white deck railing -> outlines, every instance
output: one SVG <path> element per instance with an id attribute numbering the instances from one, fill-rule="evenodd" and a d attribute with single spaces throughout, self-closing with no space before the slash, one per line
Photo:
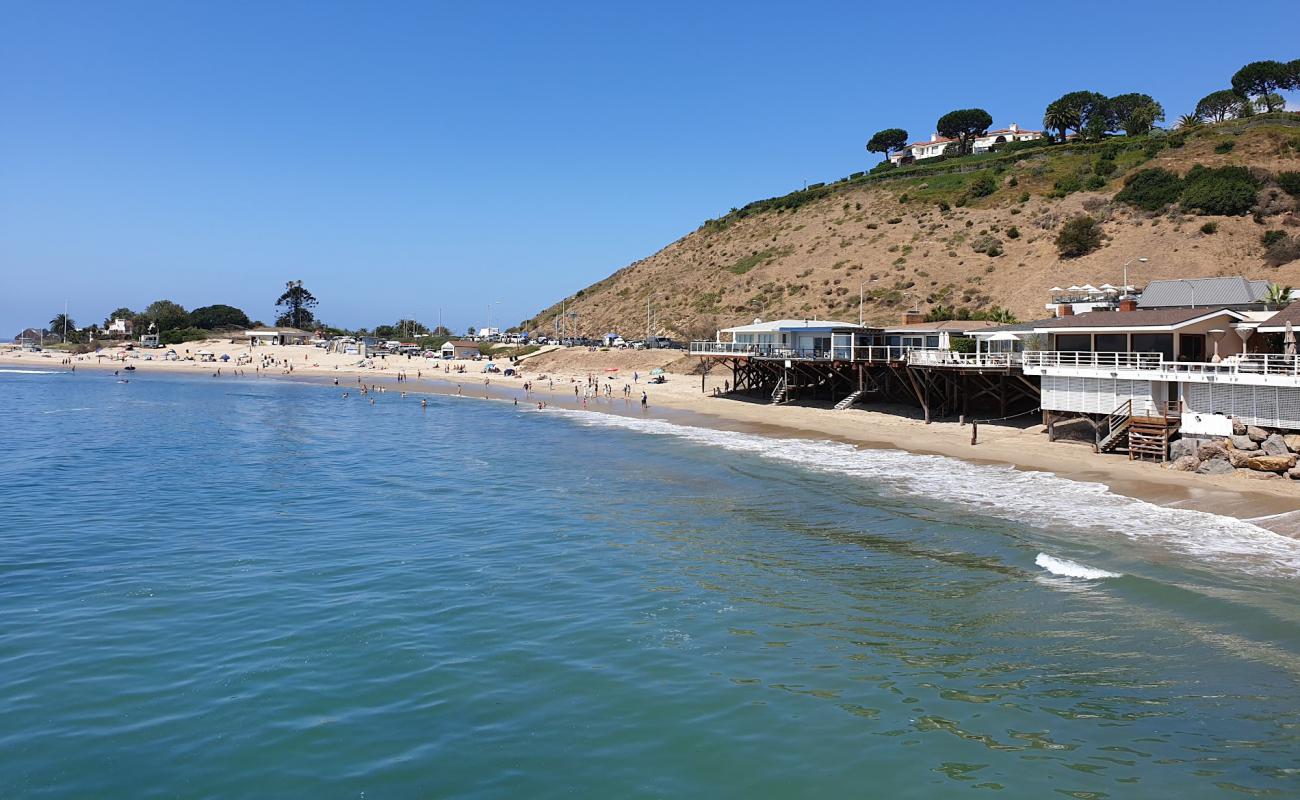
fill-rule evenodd
<path id="1" fill-rule="evenodd" d="M 897 346 L 838 345 L 824 349 L 810 349 L 792 348 L 782 345 L 703 341 L 690 342 L 689 352 L 693 355 L 745 356 L 759 358 L 810 360 L 828 360 L 851 361 L 857 360 L 902 362 L 913 348 Z"/>
<path id="2" fill-rule="evenodd" d="M 970 368 L 1005 368 L 1020 363 L 1022 353 L 962 353 L 946 350 L 912 350 L 907 355 L 907 360 L 910 365 L 925 366 L 946 366 Z"/>
<path id="3" fill-rule="evenodd" d="M 1094 369 L 1100 371 L 1117 371 L 1136 370 L 1197 375 L 1264 375 L 1300 377 L 1300 357 L 1281 354 L 1250 354 L 1229 356 L 1218 362 L 1169 361 L 1161 353 L 1102 353 L 1059 351 L 1031 351 L 1023 353 L 1023 364 L 1028 369 L 1049 368 Z"/>
<path id="4" fill-rule="evenodd" d="M 1023 354 L 1023 363 L 1026 368 L 1061 367 L 1106 370 L 1159 370 L 1164 357 L 1159 353 L 1137 353 L 1127 352 L 1117 353 L 1095 352 L 1053 351 L 1028 351 Z"/>

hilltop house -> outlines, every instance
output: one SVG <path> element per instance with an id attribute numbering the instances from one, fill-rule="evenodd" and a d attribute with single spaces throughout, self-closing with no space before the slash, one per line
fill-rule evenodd
<path id="1" fill-rule="evenodd" d="M 111 336 L 121 336 L 127 338 L 133 337 L 133 322 L 131 319 L 115 317 L 104 329 L 105 334 Z"/>
<path id="2" fill-rule="evenodd" d="M 896 165 L 939 156 L 943 154 L 948 145 L 958 143 L 957 139 L 943 137 L 935 132 L 928 141 L 919 141 L 907 145 L 902 149 L 889 155 L 889 160 Z M 1042 138 L 1042 131 L 1021 130 L 1015 122 L 1006 128 L 991 130 L 973 140 L 972 151 L 976 153 L 989 152 L 996 145 L 1008 142 L 1033 140 Z"/>

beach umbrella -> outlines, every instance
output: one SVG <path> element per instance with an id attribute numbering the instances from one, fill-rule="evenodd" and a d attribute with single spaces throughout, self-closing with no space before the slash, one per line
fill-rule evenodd
<path id="1" fill-rule="evenodd" d="M 1098 291 L 1097 287 L 1095 287 L 1090 284 L 1086 284 L 1080 287 L 1080 291 L 1086 291 L 1084 292 L 1094 293 Z"/>
<path id="2" fill-rule="evenodd" d="M 1108 283 L 1105 283 L 1098 287 L 1101 291 L 1108 293 L 1118 291 L 1118 287 L 1115 286 Z"/>
<path id="3" fill-rule="evenodd" d="M 1059 293 L 1065 291 L 1062 287 L 1053 287 L 1047 291 L 1051 293 Z"/>
<path id="4" fill-rule="evenodd" d="M 1073 285 L 1066 290 L 1067 291 L 1074 292 L 1078 292 L 1084 290 L 1079 285 Z"/>
<path id="5" fill-rule="evenodd" d="M 648 373 L 652 376 L 663 375 L 666 371 L 662 368 L 654 368 Z"/>
<path id="6" fill-rule="evenodd" d="M 1297 344 L 1295 335 L 1291 321 L 1287 320 L 1285 324 L 1284 341 L 1284 353 L 1289 356 L 1295 356 L 1297 353 Z"/>

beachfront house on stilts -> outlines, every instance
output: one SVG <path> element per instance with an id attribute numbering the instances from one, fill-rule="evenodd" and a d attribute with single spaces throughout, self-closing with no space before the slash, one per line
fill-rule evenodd
<path id="1" fill-rule="evenodd" d="M 1075 314 L 1073 303 L 1060 304 L 1060 317 L 1010 325 L 964 322 L 918 323 L 912 314 L 898 327 L 877 327 L 819 320 L 782 320 L 719 330 L 716 340 L 691 343 L 692 355 L 720 361 L 732 369 L 734 391 L 780 402 L 823 402 L 842 409 L 867 400 L 918 406 L 924 418 L 990 419 L 1037 412 L 1053 440 L 1062 425 L 1083 423 L 1091 427 L 1097 450 L 1127 452 L 1131 458 L 1168 459 L 1171 441 L 1231 436 L 1247 426 L 1282 433 L 1300 431 L 1300 366 L 1294 328 L 1300 325 L 1300 302 L 1278 310 L 1267 308 L 1262 283 L 1233 277 L 1160 282 L 1146 304 L 1133 292 L 1092 306 L 1100 309 Z"/>

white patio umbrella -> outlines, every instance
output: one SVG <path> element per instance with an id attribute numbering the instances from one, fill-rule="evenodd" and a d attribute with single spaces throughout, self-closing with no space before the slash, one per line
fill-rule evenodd
<path id="1" fill-rule="evenodd" d="M 1054 293 L 1059 293 L 1065 291 L 1062 287 L 1053 287 L 1047 291 Z"/>
<path id="2" fill-rule="evenodd" d="M 1112 293 L 1118 291 L 1120 287 L 1117 287 L 1108 283 L 1103 283 L 1098 289 L 1106 293 Z"/>
<path id="3" fill-rule="evenodd" d="M 1213 340 L 1214 351 L 1211 359 L 1212 363 L 1218 363 L 1221 361 L 1221 357 L 1219 353 L 1219 343 L 1222 336 L 1227 331 L 1223 329 L 1212 329 L 1208 331 Z"/>
<path id="4" fill-rule="evenodd" d="M 1085 284 L 1084 286 L 1080 287 L 1080 291 L 1091 293 L 1095 293 L 1099 291 L 1098 289 L 1090 284 Z"/>
<path id="5" fill-rule="evenodd" d="M 1072 287 L 1068 287 L 1067 291 L 1074 292 L 1078 292 L 1083 290 L 1081 286 L 1075 285 L 1070 286 Z"/>
<path id="6" fill-rule="evenodd" d="M 1284 353 L 1289 356 L 1295 356 L 1297 353 L 1297 344 L 1295 335 L 1291 321 L 1287 320 L 1285 324 L 1283 341 L 1284 345 Z"/>

